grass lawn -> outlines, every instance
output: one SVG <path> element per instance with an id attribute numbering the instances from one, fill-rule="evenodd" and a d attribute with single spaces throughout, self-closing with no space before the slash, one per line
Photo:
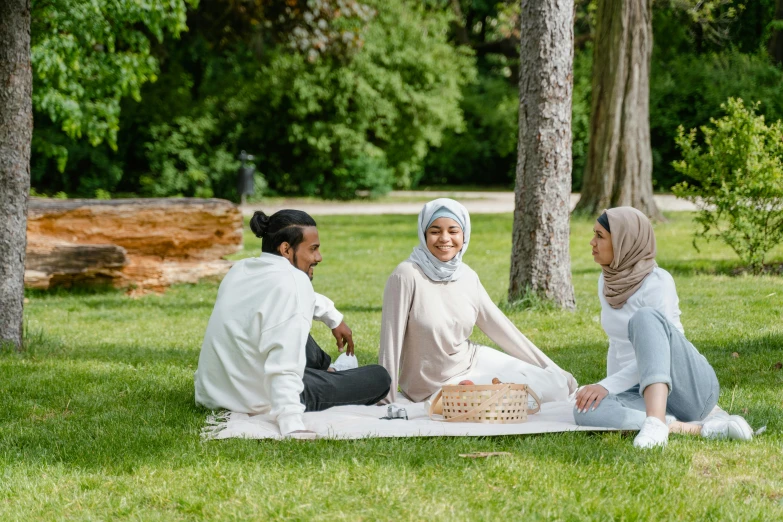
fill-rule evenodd
<path id="1" fill-rule="evenodd" d="M 199 433 L 207 413 L 194 405 L 192 380 L 203 335 L 217 289 L 215 282 L 175 287 L 164 295 L 131 299 L 120 293 L 29 292 L 26 313 L 29 348 L 25 354 L 0 353 L 0 520 L 98 519 L 489 520 L 555 519 L 704 520 L 783 520 L 783 370 L 775 364 L 783 360 L 783 277 L 732 275 L 738 261 L 728 248 L 711 243 L 698 252 L 691 246 L 692 216 L 675 213 L 669 223 L 658 225 L 659 264 L 674 273 L 687 335 L 715 367 L 722 387 L 719 405 L 730 412 L 744 414 L 753 427 L 769 427 L 750 444 L 673 436 L 665 450 L 639 451 L 632 448 L 632 433 L 578 433 L 482 438 L 424 438 L 347 441 L 200 441 Z M 407 257 L 416 241 L 415 216 L 348 217 L 318 217 L 325 262 L 316 269 L 315 288 L 333 299 L 353 330 L 361 364 L 376 362 L 383 285 L 396 264 Z M 584 384 L 604 377 L 607 342 L 600 325 L 596 292 L 598 271 L 589 254 L 590 221 L 575 221 L 572 226 L 573 279 L 579 309 L 573 313 L 540 308 L 510 312 L 511 319 L 540 347 Z M 474 216 L 473 240 L 465 259 L 479 274 L 490 295 L 499 303 L 505 299 L 510 255 L 511 215 Z M 486 460 L 462 459 L 457 454 L 473 451 L 508 451 L 513 456 Z M 329 329 L 316 323 L 313 334 L 332 354 L 336 353 Z M 246 236 L 246 250 L 236 258 L 259 254 L 260 241 Z M 776 250 L 768 261 L 783 262 L 783 248 Z M 477 329 L 473 340 L 489 343 Z"/>

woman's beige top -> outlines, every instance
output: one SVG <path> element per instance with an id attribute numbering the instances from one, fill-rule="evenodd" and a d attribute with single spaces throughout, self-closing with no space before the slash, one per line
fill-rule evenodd
<path id="1" fill-rule="evenodd" d="M 417 265 L 409 261 L 403 261 L 388 278 L 384 292 L 382 316 L 379 362 L 389 373 L 392 379 L 391 390 L 384 403 L 397 401 L 397 386 L 411 400 L 420 402 L 437 392 L 447 380 L 464 373 L 473 366 L 477 345 L 468 340 L 477 325 L 490 339 L 511 356 L 543 368 L 554 367 L 568 377 L 570 392 L 576 389 L 576 382 L 571 375 L 560 368 L 522 334 L 492 301 L 475 272 L 466 265 L 464 274 L 457 281 L 437 282 L 430 280 Z"/>

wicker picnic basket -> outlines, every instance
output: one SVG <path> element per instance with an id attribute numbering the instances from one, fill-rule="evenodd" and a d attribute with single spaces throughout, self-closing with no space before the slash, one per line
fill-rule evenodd
<path id="1" fill-rule="evenodd" d="M 539 411 L 541 402 L 538 396 L 525 384 L 506 383 L 487 385 L 447 385 L 442 388 L 430 403 L 429 412 L 431 418 L 438 408 L 438 401 L 442 399 L 442 415 L 446 422 L 509 423 L 519 423 L 526 422 L 528 414 L 533 414 Z M 535 399 L 537 405 L 535 409 L 528 409 L 528 395 Z"/>

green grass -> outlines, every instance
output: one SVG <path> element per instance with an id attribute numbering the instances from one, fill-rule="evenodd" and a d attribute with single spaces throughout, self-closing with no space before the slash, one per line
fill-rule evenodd
<path id="1" fill-rule="evenodd" d="M 621 433 L 578 433 L 482 438 L 381 439 L 354 441 L 201 441 L 198 434 L 207 413 L 194 405 L 192 379 L 203 334 L 217 289 L 216 283 L 174 287 L 164 295 L 131 299 L 119 292 L 29 292 L 26 310 L 29 349 L 22 355 L 5 350 L 0 357 L 0 520 L 105 519 L 486 520 L 555 519 L 706 520 L 771 520 L 783 518 L 783 372 L 774 365 L 783 359 L 783 279 L 778 276 L 731 276 L 738 264 L 733 253 L 719 244 L 708 244 L 698 253 L 691 247 L 692 216 L 680 213 L 657 227 L 660 265 L 672 271 L 677 282 L 686 333 L 716 368 L 722 387 L 719 405 L 733 413 L 743 413 L 753 426 L 768 425 L 767 432 L 746 444 L 673 436 L 666 450 L 642 452 L 631 447 L 632 435 Z M 414 216 L 318 217 L 325 262 L 316 269 L 315 289 L 333 298 L 353 329 L 361 364 L 375 362 L 384 282 L 396 264 L 407 257 L 416 241 Z M 596 293 L 598 272 L 589 255 L 590 221 L 576 220 L 572 228 L 573 279 L 579 308 L 573 313 L 541 308 L 508 312 L 516 325 L 582 383 L 598 381 L 605 373 L 606 338 L 601 329 Z M 465 259 L 478 273 L 491 296 L 500 303 L 505 300 L 510 252 L 510 215 L 474 216 L 473 240 Z M 480 461 L 460 458 L 458 454 L 472 451 L 508 451 L 513 456 Z M 334 355 L 336 351 L 328 328 L 316 324 L 313 334 Z M 248 235 L 242 257 L 259 254 L 260 242 Z M 783 248 L 770 255 L 770 262 L 783 262 Z M 488 344 L 488 339 L 476 329 L 474 340 Z"/>
<path id="2" fill-rule="evenodd" d="M 330 200 L 317 197 L 296 197 L 274 196 L 252 197 L 247 201 L 251 204 L 278 205 L 287 205 L 291 208 L 298 208 L 303 205 L 313 204 L 334 206 L 347 204 L 354 205 L 397 203 L 425 203 L 432 200 L 432 195 L 401 191 L 375 197 L 359 197 L 347 201 L 341 200 Z M 476 191 L 468 187 L 461 189 L 457 187 L 450 187 L 437 190 L 444 197 L 455 198 L 456 193 L 460 194 L 459 200 L 469 200 L 478 201 L 487 199 L 481 194 L 469 194 Z M 493 189 L 483 189 L 481 192 L 501 192 L 510 190 Z"/>

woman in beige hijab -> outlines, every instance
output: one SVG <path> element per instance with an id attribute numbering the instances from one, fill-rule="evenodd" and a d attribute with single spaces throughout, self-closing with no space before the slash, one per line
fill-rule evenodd
<path id="1" fill-rule="evenodd" d="M 602 308 L 601 323 L 609 338 L 609 350 L 607 358 L 607 377 L 598 383 L 584 386 L 577 392 L 574 416 L 578 425 L 610 427 L 625 430 L 641 430 L 633 442 L 636 447 L 647 448 L 666 445 L 670 432 L 692 434 L 713 438 L 752 439 L 752 429 L 742 417 L 720 413 L 699 424 L 716 406 L 719 394 L 719 385 L 714 371 L 709 363 L 684 336 L 675 284 L 670 274 L 655 263 L 656 243 L 652 225 L 643 213 L 631 207 L 607 209 L 594 224 L 594 236 L 590 243 L 594 260 L 603 268 L 598 283 L 598 293 Z"/>

